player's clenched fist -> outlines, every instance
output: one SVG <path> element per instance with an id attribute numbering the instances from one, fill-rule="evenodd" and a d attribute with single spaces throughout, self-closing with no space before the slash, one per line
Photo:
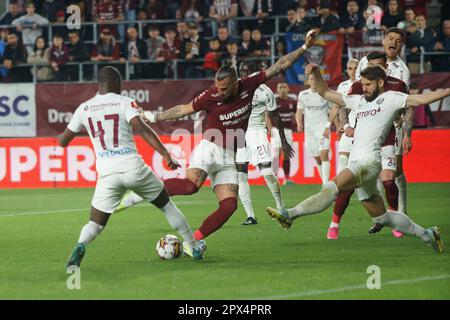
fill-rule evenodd
<path id="1" fill-rule="evenodd" d="M 309 48 L 314 44 L 316 37 L 318 33 L 318 30 L 316 29 L 311 29 L 307 34 L 305 38 L 305 45 L 308 49 Z"/>

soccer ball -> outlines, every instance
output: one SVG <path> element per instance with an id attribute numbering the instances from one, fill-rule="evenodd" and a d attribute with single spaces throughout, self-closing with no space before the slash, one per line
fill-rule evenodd
<path id="1" fill-rule="evenodd" d="M 182 245 L 180 241 L 175 235 L 166 235 L 159 240 L 156 245 L 156 251 L 159 257 L 164 260 L 169 260 L 173 258 L 176 258 L 180 256 L 182 251 Z"/>

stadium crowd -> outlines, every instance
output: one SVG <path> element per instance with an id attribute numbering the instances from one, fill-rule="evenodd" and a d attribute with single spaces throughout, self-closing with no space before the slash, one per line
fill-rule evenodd
<path id="1" fill-rule="evenodd" d="M 420 73 L 421 53 L 427 53 L 422 64 L 423 72 L 436 71 L 450 71 L 450 55 L 434 55 L 429 53 L 450 52 L 450 2 L 439 0 L 351 0 L 347 1 L 329 0 L 160 0 L 43 0 L 37 1 L 9 0 L 8 11 L 0 16 L 0 82 L 13 82 L 44 81 L 79 81 L 79 68 L 76 63 L 93 62 L 83 66 L 83 80 L 95 80 L 94 63 L 113 64 L 124 74 L 126 61 L 130 64 L 129 79 L 170 78 L 197 78 L 211 77 L 219 67 L 226 64 L 236 67 L 243 58 L 254 57 L 264 68 L 268 65 L 272 56 L 279 57 L 286 52 L 284 32 L 303 33 L 314 27 L 319 28 L 322 33 L 335 32 L 351 37 L 354 32 L 367 30 L 367 6 L 376 5 L 382 8 L 381 31 L 397 25 L 406 32 L 406 55 L 408 66 L 412 73 Z M 68 19 L 66 8 L 73 4 L 80 8 L 82 28 L 71 30 L 64 24 Z"/>

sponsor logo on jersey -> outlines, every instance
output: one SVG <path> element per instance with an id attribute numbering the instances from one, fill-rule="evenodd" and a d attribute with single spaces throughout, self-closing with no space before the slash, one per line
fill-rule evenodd
<path id="1" fill-rule="evenodd" d="M 373 109 L 365 111 L 358 112 L 356 115 L 357 120 L 358 119 L 363 118 L 370 116 L 375 116 L 379 111 L 380 113 L 381 109 L 379 106 L 377 109 Z"/>
<path id="2" fill-rule="evenodd" d="M 244 114 L 251 108 L 251 104 L 249 103 L 243 107 L 236 110 L 227 114 L 223 114 L 219 116 L 219 120 L 222 121 L 230 120 L 230 119 L 238 117 Z"/>

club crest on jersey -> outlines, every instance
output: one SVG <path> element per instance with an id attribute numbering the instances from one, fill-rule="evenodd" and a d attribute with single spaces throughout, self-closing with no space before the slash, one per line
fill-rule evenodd
<path id="1" fill-rule="evenodd" d="M 138 106 L 136 102 L 134 101 L 132 101 L 131 104 L 132 107 L 136 109 L 138 109 Z"/>
<path id="2" fill-rule="evenodd" d="M 384 98 L 381 98 L 376 101 L 377 105 L 381 105 L 384 101 Z"/>
<path id="3" fill-rule="evenodd" d="M 88 111 L 89 107 L 90 106 L 85 106 L 83 110 L 86 111 Z"/>

